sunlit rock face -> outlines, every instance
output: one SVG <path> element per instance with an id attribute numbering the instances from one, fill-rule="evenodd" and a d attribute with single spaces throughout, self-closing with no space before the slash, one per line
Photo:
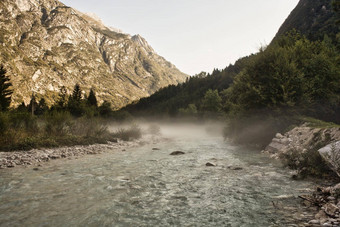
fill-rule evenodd
<path id="1" fill-rule="evenodd" d="M 8 72 L 14 87 L 13 100 L 12 105 L 17 105 L 23 101 L 28 103 L 33 92 L 38 98 L 44 97 L 50 104 L 54 102 L 60 88 L 64 85 L 70 93 L 75 84 L 79 83 L 83 90 L 87 92 L 93 86 L 100 101 L 108 100 L 117 108 L 142 97 L 148 96 L 161 88 L 171 84 L 176 84 L 184 81 L 188 76 L 181 72 L 173 65 L 155 52 L 145 39 L 138 35 L 132 36 L 122 33 L 118 29 L 108 28 L 99 20 L 66 6 L 59 1 L 51 0 L 1 0 L 0 5 L 0 63 L 4 65 Z"/>

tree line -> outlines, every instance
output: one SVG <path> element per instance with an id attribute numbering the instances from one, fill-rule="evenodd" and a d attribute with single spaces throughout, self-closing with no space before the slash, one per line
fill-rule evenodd
<path id="1" fill-rule="evenodd" d="M 13 92 L 12 87 L 12 83 L 10 82 L 10 78 L 6 75 L 6 71 L 4 67 L 0 65 L 0 108 L 1 112 L 5 112 L 10 110 L 20 112 L 28 112 L 33 115 L 40 116 L 52 111 L 65 111 L 69 112 L 72 116 L 77 117 L 85 116 L 90 117 L 111 117 L 115 116 L 115 113 L 110 102 L 105 101 L 99 106 L 97 99 L 96 94 L 93 88 L 91 88 L 88 95 L 84 94 L 79 84 L 76 84 L 71 94 L 69 96 L 65 87 L 61 87 L 57 98 L 54 104 L 48 107 L 46 100 L 43 96 L 40 100 L 37 100 L 36 96 L 33 94 L 30 101 L 27 106 L 23 101 L 17 108 L 10 108 L 11 100 L 11 96 Z"/>

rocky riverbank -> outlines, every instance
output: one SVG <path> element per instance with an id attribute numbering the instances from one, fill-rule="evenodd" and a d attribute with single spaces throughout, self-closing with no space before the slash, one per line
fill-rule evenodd
<path id="1" fill-rule="evenodd" d="M 314 219 L 309 221 L 307 226 L 319 226 L 340 227 L 340 218 L 339 214 L 340 210 L 340 183 L 332 187 L 318 187 L 316 191 L 311 195 L 303 195 L 299 196 L 303 201 L 306 206 L 314 206 L 318 207 L 318 211 L 315 215 Z"/>
<path id="2" fill-rule="evenodd" d="M 294 128 L 283 135 L 278 132 L 271 142 L 263 152 L 269 154 L 272 158 L 281 159 L 289 166 L 294 168 L 297 171 L 294 177 L 298 177 L 298 174 L 309 173 L 319 168 L 318 165 L 323 165 L 327 167 L 340 177 L 340 128 L 336 127 L 330 128 L 321 128 L 309 127 L 306 123 L 301 126 Z M 340 226 L 340 219 L 339 215 L 340 211 L 340 184 L 337 184 L 332 187 L 318 187 L 313 194 L 300 196 L 306 206 L 313 206 L 317 207 L 317 212 L 313 220 L 310 220 L 306 226 Z"/>
<path id="3" fill-rule="evenodd" d="M 0 169 L 11 168 L 22 166 L 39 166 L 43 165 L 43 163 L 58 159 L 69 159 L 76 158 L 80 156 L 89 155 L 93 155 L 102 153 L 107 152 L 124 151 L 129 148 L 140 146 L 150 143 L 156 143 L 162 139 L 160 137 L 152 136 L 145 136 L 139 140 L 127 141 L 119 140 L 116 142 L 109 142 L 106 144 L 98 144 L 82 146 L 63 147 L 50 149 L 35 149 L 28 151 L 4 152 L 0 152 Z"/>

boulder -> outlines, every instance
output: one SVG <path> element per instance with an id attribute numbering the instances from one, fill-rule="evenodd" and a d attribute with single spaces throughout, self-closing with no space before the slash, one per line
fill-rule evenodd
<path id="1" fill-rule="evenodd" d="M 184 155 L 185 153 L 181 151 L 175 151 L 171 153 L 169 154 L 171 155 Z"/>
<path id="2" fill-rule="evenodd" d="M 336 141 L 318 150 L 318 151 L 322 157 L 326 162 L 329 167 L 340 177 L 340 141 Z"/>

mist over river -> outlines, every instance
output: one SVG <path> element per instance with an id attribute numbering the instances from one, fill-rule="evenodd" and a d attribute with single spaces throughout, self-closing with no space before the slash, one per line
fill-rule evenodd
<path id="1" fill-rule="evenodd" d="M 0 226 L 300 226 L 310 219 L 307 208 L 301 205 L 297 195 L 311 192 L 314 183 L 307 181 L 293 181 L 288 170 L 283 168 L 279 163 L 256 150 L 231 145 L 218 133 L 211 135 L 212 127 L 188 125 L 161 125 L 162 137 L 167 138 L 155 144 L 151 143 L 138 147 L 95 155 L 89 155 L 70 160 L 62 159 L 50 162 L 34 172 L 33 167 L 0 170 Z M 186 154 L 176 156 L 168 155 L 174 151 L 181 151 Z M 205 166 L 209 162 L 217 166 Z"/>

